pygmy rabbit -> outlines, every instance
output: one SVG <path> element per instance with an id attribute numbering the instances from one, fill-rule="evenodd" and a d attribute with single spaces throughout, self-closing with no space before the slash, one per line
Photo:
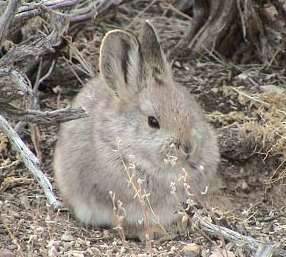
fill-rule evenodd
<path id="1" fill-rule="evenodd" d="M 142 36 L 138 39 L 132 34 L 122 30 L 114 30 L 106 34 L 102 42 L 100 52 L 100 76 L 92 80 L 82 89 L 73 102 L 74 107 L 82 106 L 86 111 L 89 117 L 68 122 L 61 125 L 55 152 L 54 166 L 57 183 L 64 200 L 81 222 L 97 226 L 121 227 L 127 237 L 137 237 L 142 239 L 146 234 L 151 238 L 158 234 L 157 228 L 167 228 L 179 219 L 180 204 L 190 196 L 200 195 L 204 193 L 213 179 L 215 178 L 219 156 L 215 134 L 205 120 L 202 110 L 186 89 L 174 81 L 171 69 L 162 50 L 157 36 L 152 25 L 148 21 L 143 24 Z"/>

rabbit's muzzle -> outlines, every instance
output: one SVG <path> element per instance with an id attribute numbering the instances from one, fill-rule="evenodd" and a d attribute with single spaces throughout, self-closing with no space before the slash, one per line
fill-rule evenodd
<path id="1" fill-rule="evenodd" d="M 192 155 L 194 148 L 190 145 L 192 144 L 181 144 L 179 147 L 181 153 L 187 163 L 191 168 L 196 169 L 203 169 L 201 165 L 195 161 L 193 160 Z"/>
<path id="2" fill-rule="evenodd" d="M 172 139 L 170 143 L 169 141 L 168 147 L 167 156 L 172 156 L 174 160 L 175 159 L 181 163 L 185 163 L 193 169 L 198 169 L 203 170 L 202 165 L 201 165 L 196 161 L 194 159 L 195 151 L 197 150 L 195 146 L 194 146 L 190 143 L 182 142 L 178 140 L 174 139 Z"/>

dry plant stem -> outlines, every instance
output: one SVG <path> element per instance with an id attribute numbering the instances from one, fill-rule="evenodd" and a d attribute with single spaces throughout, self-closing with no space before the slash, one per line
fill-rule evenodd
<path id="1" fill-rule="evenodd" d="M 252 96 L 233 87 L 231 87 L 232 89 L 240 95 L 245 97 L 246 98 L 251 100 L 251 101 L 260 103 L 260 104 L 265 106 L 268 107 L 272 106 L 268 103 L 254 96 Z M 285 111 L 281 109 L 277 109 L 277 111 L 281 114 L 286 116 L 286 112 Z"/>
<path id="2" fill-rule="evenodd" d="M 194 54 L 217 53 L 223 57 L 229 58 L 242 63 L 247 63 L 255 58 L 259 62 L 271 64 L 278 61 L 282 58 L 285 59 L 281 54 L 281 49 L 285 49 L 284 26 L 286 15 L 286 11 L 282 0 L 273 0 L 269 1 L 276 9 L 279 14 L 274 20 L 280 21 L 272 24 L 267 21 L 267 11 L 262 7 L 257 7 L 256 1 L 252 0 L 193 0 L 193 18 L 191 26 L 186 36 L 181 39 L 177 45 L 171 52 L 171 57 L 175 58 L 180 57 L 185 58 L 188 53 Z M 277 36 L 282 38 L 280 42 L 272 40 Z"/>
<path id="3" fill-rule="evenodd" d="M 42 4 L 43 4 L 47 7 L 51 9 L 53 9 L 65 7 L 73 6 L 79 3 L 81 1 L 79 0 L 50 0 L 46 1 L 42 1 L 42 3 L 31 3 L 23 6 L 19 8 L 18 12 L 16 13 L 23 13 L 28 11 L 33 10 L 38 6 Z"/>
<path id="4" fill-rule="evenodd" d="M 6 38 L 8 31 L 8 29 L 14 17 L 17 10 L 17 8 L 20 2 L 20 0 L 10 0 L 5 11 L 1 17 L 0 18 L 0 45 L 1 47 L 3 43 Z"/>
<path id="5" fill-rule="evenodd" d="M 38 70 L 35 83 L 34 84 L 33 90 L 33 94 L 31 98 L 30 104 L 30 108 L 33 110 L 40 110 L 39 96 L 39 92 L 40 78 L 42 70 L 42 65 L 43 59 L 41 58 L 38 66 Z M 37 156 L 39 161 L 42 162 L 42 158 L 41 143 L 41 133 L 39 128 L 37 124 L 29 124 L 29 125 L 31 129 L 31 138 L 36 152 L 36 156 Z"/>
<path id="6" fill-rule="evenodd" d="M 223 236 L 227 240 L 231 241 L 240 247 L 245 246 L 249 247 L 252 250 L 256 252 L 256 254 L 255 257 L 271 257 L 269 256 L 285 257 L 286 255 L 286 251 L 277 247 L 276 248 L 273 244 L 260 242 L 249 236 L 244 236 L 237 232 L 227 228 L 221 226 L 215 225 L 203 218 L 197 213 L 196 213 L 192 220 L 199 225 L 200 228 L 205 232 L 211 235 L 219 236 Z M 260 255 L 256 255 L 260 252 L 257 253 L 257 250 L 261 251 Z"/>
<path id="7" fill-rule="evenodd" d="M 32 173 L 44 191 L 50 205 L 56 209 L 61 208 L 61 204 L 56 198 L 52 191 L 52 186 L 47 178 L 43 173 L 40 168 L 39 162 L 37 158 L 35 156 L 27 147 L 23 142 L 16 132 L 12 128 L 4 117 L 0 115 L 0 128 L 3 132 L 9 139 L 11 143 L 18 152 L 23 160 L 26 166 Z"/>
<path id="8" fill-rule="evenodd" d="M 22 20 L 37 16 L 41 14 L 45 11 L 43 8 L 40 8 L 43 6 L 48 8 L 52 10 L 53 9 L 63 8 L 73 6 L 79 3 L 81 1 L 79 0 L 57 0 L 53 1 L 45 1 L 41 3 L 32 3 L 28 4 L 25 6 L 20 7 L 15 17 L 15 22 L 20 22 L 18 21 Z"/>
<path id="9" fill-rule="evenodd" d="M 184 38 L 180 41 L 173 51 L 172 55 L 178 54 L 183 56 L 186 50 L 190 51 L 193 53 L 200 53 L 205 52 L 205 50 L 212 52 L 218 48 L 223 48 L 225 44 L 229 46 L 229 42 L 234 40 L 232 39 L 230 40 L 226 34 L 233 29 L 232 28 L 235 23 L 233 22 L 236 18 L 236 0 L 194 0 L 193 10 L 194 14 L 191 28 Z M 222 41 L 228 41 L 225 43 Z"/>
<path id="10" fill-rule="evenodd" d="M 255 255 L 255 257 L 272 257 L 273 255 L 273 246 L 269 245 L 263 246 L 261 245 L 258 249 Z"/>
<path id="11" fill-rule="evenodd" d="M 44 35 L 33 37 L 26 41 L 19 44 L 12 49 L 0 59 L 0 68 L 3 69 L 3 67 L 8 69 L 19 70 L 24 73 L 28 71 L 38 62 L 40 57 L 50 54 L 55 52 L 54 48 L 60 45 L 62 35 L 68 30 L 69 24 L 69 18 L 66 16 L 55 12 L 50 10 L 46 10 L 48 17 L 48 21 L 51 25 L 52 29 L 51 33 L 48 35 Z"/>
<path id="12" fill-rule="evenodd" d="M 41 124 L 49 124 L 61 122 L 65 122 L 76 119 L 87 117 L 87 115 L 85 111 L 81 108 L 75 108 L 67 107 L 65 108 L 52 111 L 44 111 L 34 110 L 20 111 L 17 109 L 10 106 L 12 108 L 3 110 L 0 111 L 1 112 L 5 114 L 3 115 L 16 120 L 34 123 Z"/>
<path id="13" fill-rule="evenodd" d="M 25 74 L 23 74 L 19 71 L 15 69 L 13 69 L 9 67 L 1 67 L 0 70 L 0 78 L 2 77 L 9 76 L 15 83 L 15 85 L 14 86 L 22 92 L 23 92 L 24 95 L 28 96 L 32 96 L 33 92 L 30 83 L 29 79 L 27 78 Z"/>
<path id="14" fill-rule="evenodd" d="M 44 6 L 50 9 L 55 9 L 71 7 L 76 7 L 71 11 L 70 18 L 71 22 L 77 22 L 92 18 L 103 12 L 112 6 L 121 4 L 123 0 L 90 0 L 92 1 L 84 0 L 53 0 L 51 1 L 43 1 L 37 4 L 29 4 L 25 6 L 20 7 L 15 17 L 15 21 L 18 22 L 25 19 L 39 15 L 44 12 L 43 8 L 39 7 Z"/>
<path id="15" fill-rule="evenodd" d="M 34 123 L 43 124 L 47 124 L 60 122 L 64 122 L 88 116 L 82 108 L 71 108 L 69 107 L 53 111 L 43 111 L 32 109 L 34 110 L 20 110 L 13 106 L 7 103 L 4 104 L 0 104 L 0 113 L 6 117 L 13 118 L 20 121 L 30 122 Z M 26 97 L 27 95 L 30 100 L 27 101 L 32 101 L 31 99 L 34 95 L 30 82 L 25 75 L 20 73 L 19 71 L 8 68 L 0 68 L 0 76 L 10 76 L 15 82 L 15 87 L 21 91 Z"/>
<path id="16" fill-rule="evenodd" d="M 108 9 L 114 6 L 121 4 L 124 0 L 93 0 L 89 2 L 88 6 L 84 6 L 81 8 L 75 8 L 72 13 L 71 18 L 71 22 L 78 22 L 95 17 L 104 12 Z M 82 0 L 79 2 L 85 4 L 89 1 L 85 0 Z"/>

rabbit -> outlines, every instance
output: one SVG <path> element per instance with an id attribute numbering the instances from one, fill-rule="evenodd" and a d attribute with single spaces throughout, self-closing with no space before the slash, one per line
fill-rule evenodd
<path id="1" fill-rule="evenodd" d="M 147 20 L 143 26 L 141 34 L 138 38 L 130 32 L 117 29 L 106 33 L 101 45 L 99 63 L 100 73 L 99 77 L 91 79 L 81 90 L 72 103 L 72 107 L 81 107 L 86 110 L 88 117 L 63 123 L 60 128 L 55 150 L 54 165 L 56 182 L 65 203 L 82 223 L 100 227 L 120 227 L 127 238 L 159 238 L 165 234 L 171 226 L 181 218 L 179 211 L 181 205 L 189 196 L 203 195 L 216 176 L 217 166 L 220 159 L 215 132 L 206 121 L 202 109 L 187 89 L 174 81 L 171 68 L 161 48 L 158 37 L 151 23 Z"/>

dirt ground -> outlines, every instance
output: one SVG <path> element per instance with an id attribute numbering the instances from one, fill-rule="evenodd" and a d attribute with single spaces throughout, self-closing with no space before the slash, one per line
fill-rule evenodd
<path id="1" fill-rule="evenodd" d="M 194 59 L 185 57 L 184 61 L 173 60 L 175 79 L 190 90 L 198 99 L 210 121 L 217 130 L 221 154 L 221 163 L 218 173 L 223 182 L 220 192 L 215 195 L 211 211 L 203 212 L 205 217 L 212 218 L 214 223 L 265 242 L 272 242 L 286 251 L 286 187 L 285 183 L 286 165 L 286 124 L 285 120 L 286 104 L 285 98 L 286 80 L 285 68 L 266 65 L 234 65 L 219 59 L 203 57 Z M 72 257 L 93 256 L 219 256 L 218 251 L 227 248 L 229 256 L 251 256 L 246 247 L 236 245 L 232 242 L 208 235 L 192 224 L 186 232 L 170 241 L 162 242 L 149 242 L 123 241 L 115 230 L 102 230 L 83 226 L 67 211 L 56 212 L 48 205 L 42 190 L 31 174 L 25 167 L 5 137 L 0 132 L 0 257 L 17 256 L 31 257 L 48 256 L 68 256 Z M 84 26 L 74 25 L 71 30 L 78 33 L 63 51 L 54 71 L 41 87 L 41 110 L 51 110 L 66 106 L 75 94 L 79 91 L 91 70 L 98 73 L 98 53 L 101 40 L 106 32 L 114 28 L 124 28 L 138 32 L 143 21 L 149 18 L 158 31 L 163 47 L 166 52 L 172 48 L 191 24 L 190 20 L 170 7 L 165 1 L 157 1 L 153 4 L 138 0 L 135 7 L 130 3 L 123 4 L 117 12 L 113 11 L 103 17 Z M 53 178 L 52 161 L 58 126 L 40 126 L 40 132 L 43 169 L 57 191 Z M 21 136 L 33 150 L 28 126 Z M 189 251 L 193 244 L 201 249 L 200 253 Z"/>

